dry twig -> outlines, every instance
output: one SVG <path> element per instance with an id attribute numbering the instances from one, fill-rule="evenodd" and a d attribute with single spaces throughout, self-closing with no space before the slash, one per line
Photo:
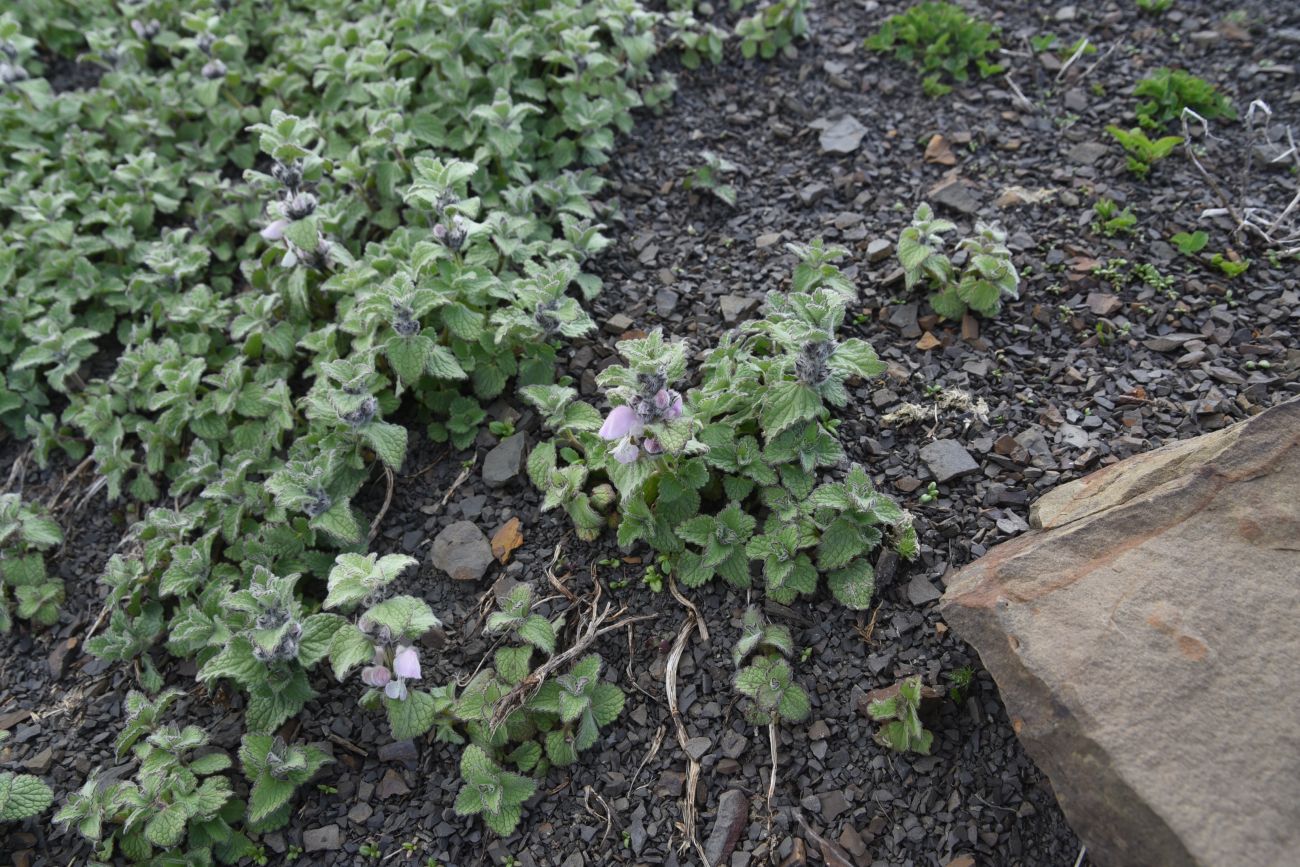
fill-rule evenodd
<path id="1" fill-rule="evenodd" d="M 621 607 L 615 612 L 611 603 L 600 609 L 600 585 L 596 584 L 596 589 L 587 612 L 578 626 L 573 642 L 566 650 L 551 657 L 513 687 L 495 703 L 489 724 L 494 731 L 510 714 L 522 707 L 551 674 L 564 667 L 584 653 L 603 634 L 625 628 L 629 623 L 658 618 L 657 613 L 626 618 L 627 607 Z"/>

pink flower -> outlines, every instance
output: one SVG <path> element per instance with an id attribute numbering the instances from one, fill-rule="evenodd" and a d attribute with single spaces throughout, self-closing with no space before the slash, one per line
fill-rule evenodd
<path id="1" fill-rule="evenodd" d="M 607 440 L 615 440 L 630 436 L 639 436 L 644 430 L 644 426 L 633 409 L 627 405 L 613 407 L 599 431 L 600 438 Z"/>
<path id="2" fill-rule="evenodd" d="M 639 454 L 639 448 L 628 438 L 624 438 L 612 452 L 613 457 L 622 464 L 627 464 L 635 461 Z"/>
<path id="3" fill-rule="evenodd" d="M 283 219 L 277 219 L 261 230 L 260 235 L 264 240 L 272 242 L 283 239 L 285 229 L 288 227 L 290 221 Z"/>
<path id="4" fill-rule="evenodd" d="M 407 698 L 408 692 L 404 680 L 400 679 L 389 682 L 384 688 L 385 695 L 389 698 L 395 700 L 402 701 Z"/>
<path id="5" fill-rule="evenodd" d="M 362 682 L 369 686 L 375 688 L 384 688 L 391 683 L 391 674 L 388 668 L 382 665 L 363 667 L 361 675 Z"/>
<path id="6" fill-rule="evenodd" d="M 662 453 L 663 450 L 661 445 L 656 438 L 648 438 L 643 442 L 642 446 L 647 454 L 654 455 Z"/>
<path id="7" fill-rule="evenodd" d="M 417 652 L 414 648 L 407 646 L 399 646 L 394 658 L 393 668 L 398 677 L 410 679 L 421 679 L 421 668 Z"/>

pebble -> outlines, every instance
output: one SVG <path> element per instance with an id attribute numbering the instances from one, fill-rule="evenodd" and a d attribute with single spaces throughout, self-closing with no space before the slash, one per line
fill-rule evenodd
<path id="1" fill-rule="evenodd" d="M 378 755 L 381 762 L 414 762 L 418 760 L 418 750 L 413 740 L 404 740 L 383 745 L 379 748 Z"/>
<path id="2" fill-rule="evenodd" d="M 718 865 L 729 857 L 745 828 L 748 823 L 749 805 L 748 796 L 742 790 L 732 789 L 723 793 L 719 799 L 716 817 L 704 847 L 707 863 L 711 865 Z"/>
<path id="3" fill-rule="evenodd" d="M 870 263 L 877 263 L 889 258 L 894 253 L 894 245 L 892 241 L 882 238 L 876 238 L 869 242 L 866 249 L 866 257 Z"/>
<path id="4" fill-rule="evenodd" d="M 917 574 L 912 577 L 907 588 L 907 594 L 909 602 L 918 607 L 939 599 L 942 595 L 924 574 Z"/>
<path id="5" fill-rule="evenodd" d="M 959 442 L 948 438 L 930 443 L 920 449 L 920 456 L 927 466 L 937 482 L 941 484 L 966 474 L 978 471 L 979 465 Z"/>
<path id="6" fill-rule="evenodd" d="M 970 185 L 960 180 L 931 190 L 931 197 L 935 204 L 963 214 L 970 215 L 977 213 L 980 206 L 979 201 Z"/>
<path id="7" fill-rule="evenodd" d="M 853 115 L 845 115 L 821 132 L 819 139 L 822 150 L 827 153 L 840 154 L 850 154 L 857 150 L 867 130 Z"/>
<path id="8" fill-rule="evenodd" d="M 604 325 L 604 330 L 613 335 L 619 335 L 633 328 L 634 322 L 630 317 L 623 313 L 616 313 L 607 320 Z"/>
<path id="9" fill-rule="evenodd" d="M 339 849 L 341 844 L 340 831 L 337 825 L 332 824 L 322 827 L 308 830 L 303 833 L 303 847 L 306 852 L 327 851 L 333 851 Z"/>
<path id="10" fill-rule="evenodd" d="M 384 775 L 376 789 L 376 796 L 381 799 L 404 796 L 411 791 L 400 773 L 395 769 L 390 768 Z"/>
<path id="11" fill-rule="evenodd" d="M 482 467 L 482 476 L 484 483 L 490 487 L 503 487 L 518 477 L 523 467 L 526 442 L 526 433 L 518 432 L 503 440 L 486 455 Z"/>
<path id="12" fill-rule="evenodd" d="M 476 581 L 481 579 L 493 561 L 490 545 L 485 535 L 476 525 L 468 521 L 458 521 L 443 529 L 434 540 L 430 556 L 431 564 L 457 581 Z"/>
<path id="13" fill-rule="evenodd" d="M 1107 154 L 1110 150 L 1108 146 L 1099 142 L 1082 142 L 1071 148 L 1066 154 L 1066 160 L 1077 165 L 1088 166 L 1094 165 L 1097 161 Z"/>

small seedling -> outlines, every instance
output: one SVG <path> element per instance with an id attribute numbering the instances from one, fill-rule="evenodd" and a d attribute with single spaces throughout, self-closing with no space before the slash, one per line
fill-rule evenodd
<path id="1" fill-rule="evenodd" d="M 910 751 L 928 755 L 933 741 L 932 733 L 924 729 L 918 714 L 922 689 L 920 675 L 914 675 L 900 683 L 897 697 L 870 702 L 868 713 L 873 720 L 885 723 L 875 735 L 875 740 L 882 745 L 899 752 Z"/>
<path id="2" fill-rule="evenodd" d="M 723 180 L 725 176 L 733 174 L 736 170 L 735 164 L 711 151 L 702 152 L 703 164 L 693 169 L 683 181 L 683 187 L 688 190 L 702 190 L 708 192 L 728 205 L 734 207 L 737 201 L 737 193 L 734 187 Z"/>
<path id="3" fill-rule="evenodd" d="M 657 568 L 653 564 L 646 567 L 643 574 L 643 582 L 653 593 L 661 593 L 663 590 L 663 576 Z"/>
<path id="4" fill-rule="evenodd" d="M 368 841 L 359 845 L 358 853 L 363 857 L 373 859 L 379 859 L 382 855 L 382 851 L 377 844 Z"/>
<path id="5" fill-rule="evenodd" d="M 1126 131 L 1113 124 L 1106 127 L 1107 131 L 1117 140 L 1127 153 L 1127 168 L 1138 177 L 1145 177 L 1156 162 L 1168 156 L 1184 139 L 1180 136 L 1164 136 L 1152 141 L 1140 127 Z"/>
<path id="6" fill-rule="evenodd" d="M 1174 0 L 1136 0 L 1136 4 L 1139 9 L 1149 14 L 1157 15 L 1162 14 L 1172 8 Z"/>
<path id="7" fill-rule="evenodd" d="M 1117 204 L 1110 198 L 1102 197 L 1094 205 L 1094 212 L 1097 218 L 1092 224 L 1092 230 L 1107 237 L 1113 237 L 1118 234 L 1131 234 L 1138 220 L 1130 208 L 1126 206 L 1121 210 Z"/>
<path id="8" fill-rule="evenodd" d="M 926 489 L 919 497 L 919 502 L 923 504 L 928 504 L 933 502 L 939 497 L 939 493 L 936 482 L 931 481 Z"/>
<path id="9" fill-rule="evenodd" d="M 968 690 L 974 676 L 974 669 L 968 665 L 947 673 L 946 677 L 952 685 L 950 693 L 954 701 L 959 704 L 964 702 Z"/>
<path id="10" fill-rule="evenodd" d="M 1159 68 L 1135 86 L 1134 93 L 1137 98 L 1146 100 L 1137 107 L 1136 112 L 1140 124 L 1147 129 L 1160 129 L 1170 122 L 1182 116 L 1188 108 L 1204 119 L 1233 118 L 1237 115 L 1230 103 L 1209 83 L 1182 70 Z"/>
<path id="11" fill-rule="evenodd" d="M 1208 242 L 1208 233 L 1202 230 L 1198 230 L 1190 233 L 1181 232 L 1174 235 L 1170 240 L 1183 255 L 1191 256 L 1203 250 Z"/>
<path id="12" fill-rule="evenodd" d="M 1210 262 L 1230 279 L 1236 278 L 1245 272 L 1250 267 L 1250 260 L 1246 259 L 1236 260 L 1231 259 L 1221 253 L 1215 253 Z"/>
<path id="13" fill-rule="evenodd" d="M 489 422 L 488 428 L 491 433 L 499 438 L 504 439 L 514 435 L 515 431 L 515 426 L 513 422 L 508 420 L 496 421 Z"/>

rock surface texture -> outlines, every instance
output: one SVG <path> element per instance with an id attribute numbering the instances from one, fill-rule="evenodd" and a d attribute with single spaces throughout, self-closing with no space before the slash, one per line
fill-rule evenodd
<path id="1" fill-rule="evenodd" d="M 1089 862 L 1101 865 L 1295 865 L 1300 837 L 1300 624 L 1300 399 L 1294 399 L 1230 428 L 1138 455 L 1051 492 L 1036 503 L 1030 516 L 1035 531 L 1001 545 L 954 576 L 940 606 L 945 620 L 976 649 L 999 686 L 1009 715 L 1024 745 L 1050 779 L 1071 825 L 1088 847 Z"/>

